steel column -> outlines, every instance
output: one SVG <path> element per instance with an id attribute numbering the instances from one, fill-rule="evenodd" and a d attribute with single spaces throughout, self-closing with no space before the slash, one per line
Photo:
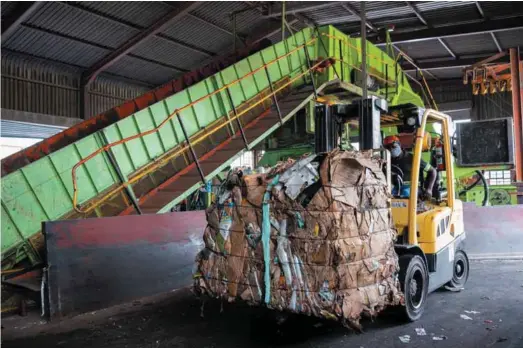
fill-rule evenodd
<path id="1" fill-rule="evenodd" d="M 265 70 L 269 85 L 273 100 L 274 104 L 275 104 L 279 119 L 280 119 L 280 124 L 283 125 L 283 119 L 279 105 L 274 89 L 270 76 L 267 66 L 266 65 L 264 70 Z"/>
<path id="2" fill-rule="evenodd" d="M 513 113 L 515 134 L 515 152 L 516 174 L 516 182 L 523 182 L 523 137 L 522 120 L 520 83 L 519 60 L 518 50 L 514 48 L 509 49 L 510 54 L 511 72 L 512 94 Z"/>
<path id="3" fill-rule="evenodd" d="M 191 143 L 186 131 L 186 129 L 178 111 L 176 111 L 176 115 L 179 122 L 186 141 L 188 145 L 195 164 L 199 173 L 201 178 L 204 185 L 206 184 L 205 176 L 201 167 L 197 156 Z"/>
<path id="4" fill-rule="evenodd" d="M 248 149 L 249 145 L 246 137 L 244 131 L 243 127 L 238 116 L 238 114 L 231 95 L 229 88 L 226 88 L 226 92 L 229 101 L 237 122 L 245 147 Z"/>
<path id="5" fill-rule="evenodd" d="M 112 149 L 108 149 L 107 153 L 109 160 L 119 179 L 121 184 L 124 184 L 127 180 L 120 167 L 117 162 Z M 125 192 L 138 214 L 141 215 L 142 213 L 135 195 L 132 189 L 129 185 L 125 185 Z M 103 129 L 100 133 L 104 146 L 109 144 L 107 137 Z"/>
<path id="6" fill-rule="evenodd" d="M 360 15 L 361 17 L 361 43 L 362 65 L 362 78 L 363 82 L 362 87 L 362 100 L 366 100 L 368 96 L 367 89 L 367 65 L 366 42 L 366 23 L 365 2 L 361 1 L 360 5 L 361 11 Z M 362 112 L 363 114 L 363 109 Z"/>
<path id="7" fill-rule="evenodd" d="M 309 54 L 306 43 L 303 48 L 304 50 L 306 61 L 309 73 L 309 74 L 313 88 L 315 99 L 318 99 L 318 96 L 313 74 L 311 68 L 312 70 L 312 67 Z"/>

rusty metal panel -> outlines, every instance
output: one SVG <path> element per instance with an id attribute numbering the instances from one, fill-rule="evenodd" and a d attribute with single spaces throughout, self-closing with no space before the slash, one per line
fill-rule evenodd
<path id="1" fill-rule="evenodd" d="M 46 241 L 47 261 L 48 265 L 46 288 L 46 312 L 52 320 L 103 308 L 144 297 L 169 291 L 190 285 L 195 257 L 203 244 L 201 239 L 206 223 L 204 211 L 193 211 L 154 215 L 128 216 L 92 219 L 46 222 L 43 227 Z"/>

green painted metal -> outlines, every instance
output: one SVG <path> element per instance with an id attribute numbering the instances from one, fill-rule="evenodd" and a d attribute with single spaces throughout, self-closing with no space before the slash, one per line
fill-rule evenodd
<path id="1" fill-rule="evenodd" d="M 10 267 L 20 261 L 27 260 L 33 264 L 40 262 L 40 257 L 30 240 L 39 234 L 42 221 L 55 220 L 74 216 L 73 197 L 73 188 L 71 172 L 74 165 L 105 145 L 99 132 L 84 138 L 50 155 L 28 165 L 2 178 L 1 199 L 1 226 L 3 266 Z M 242 77 L 268 62 L 287 53 L 311 39 L 315 35 L 325 33 L 347 41 L 351 46 L 341 46 L 338 40 L 322 36 L 313 44 L 306 47 L 312 60 L 330 56 L 350 62 L 346 64 L 337 61 L 335 66 L 343 82 L 350 83 L 351 69 L 359 64 L 358 39 L 349 38 L 331 26 L 320 28 L 318 33 L 308 27 L 285 40 L 263 50 L 178 93 L 154 104 L 102 130 L 108 141 L 113 142 L 155 128 L 176 110 L 219 89 L 230 82 Z M 177 119 L 173 118 L 155 133 L 132 140 L 112 148 L 113 155 L 124 176 L 128 178 L 160 156 L 172 150 L 185 140 Z M 79 201 L 80 205 L 102 196 L 111 188 L 119 184 L 119 178 L 106 154 L 102 152 L 77 170 Z M 224 90 L 180 112 L 180 116 L 190 137 L 205 128 L 229 115 L 232 107 Z M 304 48 L 267 67 L 272 83 L 287 77 L 292 78 L 308 69 Z M 266 73 L 263 69 L 229 88 L 236 108 L 269 86 Z M 408 83 L 402 81 L 397 93 L 390 93 L 389 102 L 417 99 Z M 317 86 L 336 78 L 333 68 L 322 74 L 316 74 Z M 197 184 L 187 190 L 183 196 L 176 197 L 159 212 L 164 212 L 201 186 Z M 368 44 L 367 51 L 392 64 L 393 60 L 372 44 Z M 370 57 L 368 63 L 377 75 L 383 75 L 383 64 Z M 249 145 L 253 147 L 278 128 L 277 123 Z M 207 177 L 215 176 L 241 154 L 240 151 Z M 307 74 L 293 83 L 294 88 L 309 82 Z M 234 122 L 227 126 L 232 130 L 237 130 Z"/>

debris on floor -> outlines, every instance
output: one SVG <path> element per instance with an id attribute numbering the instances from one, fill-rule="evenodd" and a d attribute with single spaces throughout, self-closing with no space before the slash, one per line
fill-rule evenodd
<path id="1" fill-rule="evenodd" d="M 461 314 L 460 317 L 465 320 L 473 320 L 472 318 L 464 314 Z"/>
<path id="2" fill-rule="evenodd" d="M 279 164 L 266 173 L 244 175 L 240 172 L 231 172 L 217 194 L 217 202 L 206 211 L 208 224 L 204 234 L 205 249 L 198 255 L 194 289 L 197 294 L 234 301 L 240 299 L 254 305 L 265 305 L 272 309 L 306 314 L 341 321 L 344 325 L 360 329 L 359 320 L 363 313 L 373 316 L 389 305 L 399 304 L 403 300 L 397 277 L 398 263 L 394 248 L 396 234 L 392 220 L 387 187 L 379 158 L 373 158 L 370 151 L 362 152 L 335 150 L 329 153 L 304 157 L 297 161 L 290 160 Z"/>
<path id="3" fill-rule="evenodd" d="M 426 336 L 426 332 L 424 328 L 415 328 L 415 330 L 418 336 Z"/>
<path id="4" fill-rule="evenodd" d="M 404 336 L 399 336 L 400 341 L 403 343 L 409 343 L 410 341 L 410 335 L 402 335 Z"/>
<path id="5" fill-rule="evenodd" d="M 447 336 L 443 335 L 436 335 L 432 337 L 432 340 L 437 341 L 442 341 L 447 339 Z"/>
<path id="6" fill-rule="evenodd" d="M 484 323 L 489 324 L 493 323 L 493 321 L 491 320 L 484 320 Z"/>
<path id="7" fill-rule="evenodd" d="M 472 310 L 473 311 L 469 311 L 465 310 L 464 312 L 468 314 L 480 314 L 480 312 Z"/>

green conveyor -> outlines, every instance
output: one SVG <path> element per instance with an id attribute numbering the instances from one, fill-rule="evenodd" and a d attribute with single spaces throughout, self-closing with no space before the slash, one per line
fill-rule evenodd
<path id="1" fill-rule="evenodd" d="M 200 172 L 185 137 L 190 141 L 206 180 L 224 169 L 245 151 L 253 148 L 290 118 L 314 97 L 309 67 L 326 58 L 334 58 L 334 64 L 323 71 L 311 70 L 319 94 L 338 93 L 341 89 L 358 97 L 362 90 L 351 82 L 351 72 L 361 68 L 361 39 L 348 37 L 330 25 L 316 30 L 308 28 L 235 64 L 196 84 L 86 137 L 2 177 L 1 205 L 2 269 L 8 269 L 20 265 L 24 267 L 41 263 L 42 237 L 41 230 L 42 221 L 136 214 L 133 198 L 143 213 L 161 213 L 167 211 L 201 186 Z M 393 105 L 408 103 L 423 105 L 422 101 L 409 85 L 405 76 L 393 59 L 372 44 L 367 43 L 368 70 L 381 85 L 375 93 L 386 98 Z M 79 166 L 76 172 L 78 202 L 75 210 L 72 168 L 96 151 L 101 152 Z M 271 91 L 275 90 L 282 117 L 278 114 Z M 106 151 L 101 151 L 102 147 L 115 142 L 121 142 Z M 145 136 L 136 136 L 146 131 L 152 131 Z M 121 140 L 133 136 L 138 137 L 129 141 Z M 247 145 L 243 141 L 242 129 L 247 141 Z M 178 117 L 174 112 L 182 109 Z M 180 121 L 185 129 L 185 136 Z M 308 62 L 305 47 L 309 56 Z"/>

